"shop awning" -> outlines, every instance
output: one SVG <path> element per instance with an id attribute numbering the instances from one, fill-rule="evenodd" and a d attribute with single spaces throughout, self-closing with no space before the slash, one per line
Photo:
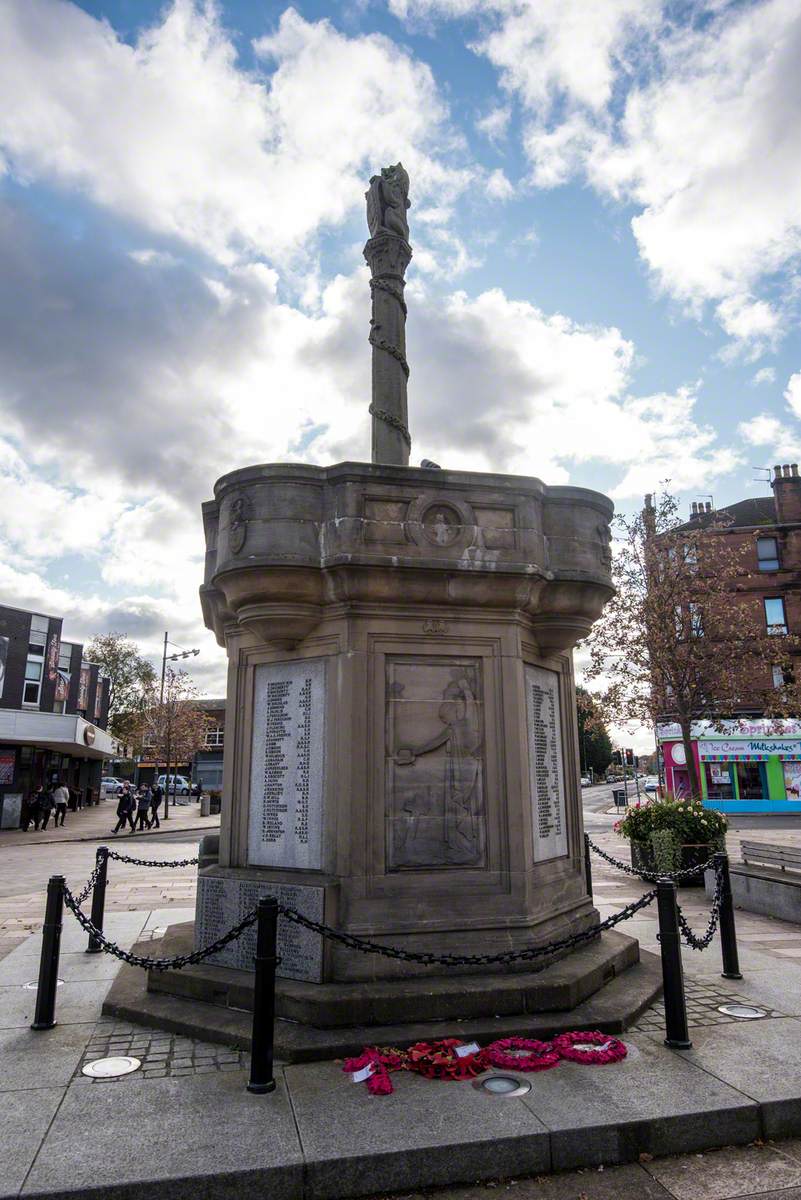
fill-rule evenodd
<path id="1" fill-rule="evenodd" d="M 34 710 L 0 710 L 0 743 L 19 745 L 29 745 L 36 748 L 52 750 L 78 757 L 96 759 L 112 757 L 118 753 L 118 742 L 111 735 L 77 715 L 45 713 Z"/>

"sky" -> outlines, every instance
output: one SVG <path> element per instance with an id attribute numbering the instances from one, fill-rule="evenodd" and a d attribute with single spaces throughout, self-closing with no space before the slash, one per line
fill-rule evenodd
<path id="1" fill-rule="evenodd" d="M 223 473 L 254 462 L 303 461 L 321 464 L 369 458 L 370 347 L 364 191 L 379 167 L 401 160 L 410 174 L 412 263 L 407 274 L 411 462 L 428 457 L 449 468 L 518 473 L 600 489 L 629 511 L 666 479 L 685 505 L 710 496 L 718 506 L 768 490 L 764 467 L 801 458 L 801 3 L 797 0 L 363 0 L 278 4 L 262 0 L 83 0 L 2 0 L 0 15 L 0 602 L 63 616 L 68 639 L 124 631 L 156 659 L 165 628 L 176 645 L 199 649 L 192 676 L 207 695 L 224 690 L 224 655 L 202 624 L 198 596 L 204 547 L 199 508 Z"/>

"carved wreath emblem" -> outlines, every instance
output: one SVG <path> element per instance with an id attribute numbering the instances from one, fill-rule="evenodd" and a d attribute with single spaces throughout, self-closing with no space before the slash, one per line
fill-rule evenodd
<path id="1" fill-rule="evenodd" d="M 229 543 L 232 554 L 237 555 L 242 551 L 246 540 L 248 528 L 247 509 L 247 502 L 244 497 L 238 497 L 232 502 L 229 536 Z"/>

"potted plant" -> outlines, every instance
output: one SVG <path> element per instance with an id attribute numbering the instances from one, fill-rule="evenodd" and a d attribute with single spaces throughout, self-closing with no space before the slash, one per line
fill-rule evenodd
<path id="1" fill-rule="evenodd" d="M 669 795 L 664 798 L 636 804 L 628 809 L 622 819 L 615 824 L 614 829 L 630 841 L 631 864 L 635 869 L 652 873 L 671 873 L 692 868 L 705 862 L 718 850 L 724 849 L 727 819 L 723 813 L 704 807 L 701 801 L 686 799 L 678 800 Z M 683 881 L 685 886 L 703 886 L 703 873 Z"/>

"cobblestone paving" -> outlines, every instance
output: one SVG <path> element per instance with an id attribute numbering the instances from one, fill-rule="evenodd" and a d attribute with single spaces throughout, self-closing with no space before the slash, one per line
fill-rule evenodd
<path id="1" fill-rule="evenodd" d="M 727 1015 L 718 1011 L 719 1006 L 732 1003 L 751 1004 L 756 1003 L 743 994 L 726 991 L 713 985 L 685 979 L 685 989 L 688 1023 L 689 1028 L 724 1024 L 741 1023 L 743 1019 Z M 629 1032 L 664 1032 L 665 1024 L 665 1015 L 664 1004 L 660 1001 L 650 1007 L 629 1030 Z M 762 1010 L 772 1017 L 778 1017 L 787 1015 L 775 1010 Z"/>
<path id="2" fill-rule="evenodd" d="M 86 1048 L 83 1058 L 76 1071 L 76 1077 L 82 1077 L 93 1083 L 105 1083 L 156 1077 L 196 1075 L 238 1070 L 249 1062 L 249 1054 L 233 1049 L 127 1023 L 114 1023 L 110 1021 L 99 1023 Z M 82 1075 L 82 1068 L 88 1063 L 101 1058 L 129 1056 L 139 1059 L 142 1065 L 140 1070 L 116 1079 L 92 1079 Z"/>

